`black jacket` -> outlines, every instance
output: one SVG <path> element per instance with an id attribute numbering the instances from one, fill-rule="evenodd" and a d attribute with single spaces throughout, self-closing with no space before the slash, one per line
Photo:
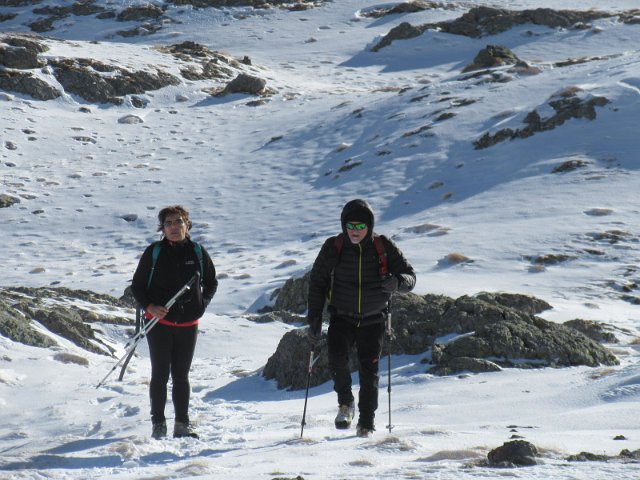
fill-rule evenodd
<path id="1" fill-rule="evenodd" d="M 188 238 L 184 244 L 173 244 L 165 238 L 162 242 L 152 279 L 148 289 L 147 286 L 152 266 L 152 254 L 154 243 L 148 246 L 141 257 L 132 281 L 132 293 L 137 302 L 145 309 L 149 304 L 165 305 L 189 280 L 195 274 L 200 272 L 200 262 L 192 241 Z M 195 285 L 180 298 L 171 308 L 165 320 L 177 323 L 189 322 L 200 318 L 216 292 L 218 284 L 215 268 L 211 259 L 205 248 L 201 246 L 203 261 L 202 285 Z"/>
<path id="2" fill-rule="evenodd" d="M 370 226 L 368 235 L 360 243 L 355 245 L 350 242 L 344 226 L 349 213 L 349 207 L 353 202 L 348 203 L 343 211 L 342 220 L 344 236 L 341 251 L 336 248 L 335 237 L 328 238 L 324 243 L 315 261 L 311 272 L 308 299 L 308 321 L 313 331 L 319 332 L 322 321 L 322 312 L 326 302 L 329 311 L 343 318 L 351 318 L 354 324 L 365 325 L 384 321 L 383 313 L 386 308 L 390 295 L 382 290 L 379 256 L 373 241 L 373 213 L 364 201 L 353 201 L 362 203 L 356 205 L 359 210 L 366 209 L 370 215 L 370 219 L 365 219 Z M 380 236 L 386 253 L 389 273 L 397 277 L 400 292 L 409 292 L 415 285 L 416 277 L 413 269 L 394 242 L 384 236 Z"/>

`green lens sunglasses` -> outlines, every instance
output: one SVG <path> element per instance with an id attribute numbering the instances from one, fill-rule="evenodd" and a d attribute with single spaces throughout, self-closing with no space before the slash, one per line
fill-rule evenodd
<path id="1" fill-rule="evenodd" d="M 367 228 L 367 224 L 365 223 L 353 223 L 349 222 L 345 225 L 347 230 L 363 230 Z"/>

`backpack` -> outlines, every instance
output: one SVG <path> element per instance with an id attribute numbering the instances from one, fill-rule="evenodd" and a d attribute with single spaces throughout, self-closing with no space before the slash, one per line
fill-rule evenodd
<path id="1" fill-rule="evenodd" d="M 152 267 L 148 279 L 147 288 L 149 288 L 155 269 L 155 268 L 162 244 L 162 241 L 157 241 L 153 243 L 152 260 Z M 201 282 L 202 285 L 204 273 L 204 264 L 203 259 L 202 248 L 200 244 L 195 242 L 192 242 L 199 261 L 199 265 Z"/>

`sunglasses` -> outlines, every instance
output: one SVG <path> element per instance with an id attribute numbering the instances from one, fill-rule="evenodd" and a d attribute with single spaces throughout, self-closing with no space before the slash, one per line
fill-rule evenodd
<path id="1" fill-rule="evenodd" d="M 165 223 L 161 224 L 165 227 L 171 227 L 172 225 L 181 226 L 185 223 L 183 219 L 180 218 L 173 221 L 169 220 L 163 222 Z"/>
<path id="2" fill-rule="evenodd" d="M 345 225 L 347 230 L 363 230 L 367 228 L 367 224 L 365 223 L 353 223 L 349 222 Z"/>

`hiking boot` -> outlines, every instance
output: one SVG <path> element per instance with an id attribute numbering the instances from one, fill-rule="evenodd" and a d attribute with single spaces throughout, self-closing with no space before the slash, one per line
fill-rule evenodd
<path id="1" fill-rule="evenodd" d="M 367 427 L 360 424 L 357 425 L 356 433 L 357 437 L 364 438 L 370 438 L 375 430 L 376 429 L 371 426 L 372 427 Z"/>
<path id="2" fill-rule="evenodd" d="M 198 438 L 198 436 L 193 429 L 192 425 L 188 422 L 175 421 L 174 428 L 174 432 L 173 434 L 174 438 L 180 438 L 185 437 Z"/>
<path id="3" fill-rule="evenodd" d="M 152 432 L 151 437 L 157 440 L 164 438 L 167 434 L 167 429 L 166 422 L 162 421 L 161 422 L 153 423 Z"/>
<path id="4" fill-rule="evenodd" d="M 335 427 L 338 429 L 346 429 L 350 428 L 351 423 L 354 416 L 355 410 L 355 406 L 353 402 L 349 404 L 345 405 L 340 405 L 338 413 L 335 419 Z"/>

